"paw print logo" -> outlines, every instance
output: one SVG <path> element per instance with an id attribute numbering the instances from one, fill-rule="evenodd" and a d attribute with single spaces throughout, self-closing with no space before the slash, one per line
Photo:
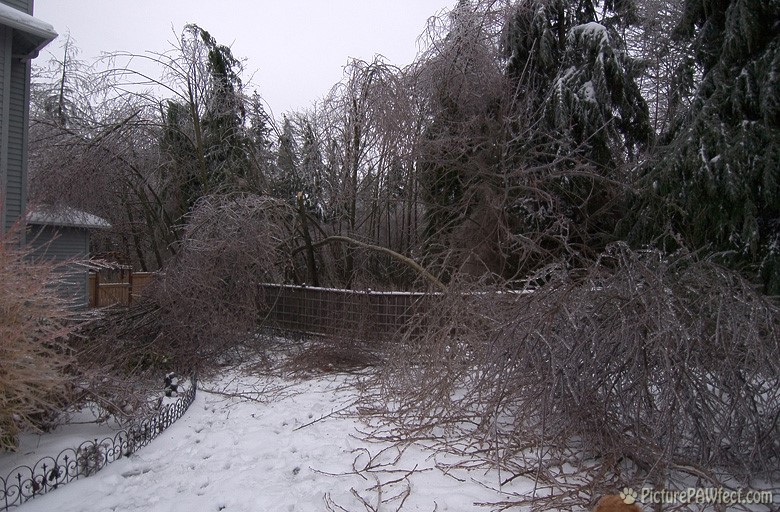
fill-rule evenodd
<path id="1" fill-rule="evenodd" d="M 638 494 L 634 489 L 626 487 L 623 491 L 619 493 L 620 498 L 622 499 L 625 504 L 630 505 L 634 504 L 636 502 Z"/>

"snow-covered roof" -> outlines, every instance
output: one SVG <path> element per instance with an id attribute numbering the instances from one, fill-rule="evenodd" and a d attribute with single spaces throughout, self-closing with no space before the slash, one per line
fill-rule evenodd
<path id="1" fill-rule="evenodd" d="M 27 224 L 44 225 L 97 229 L 106 229 L 111 227 L 110 223 L 102 218 L 83 211 L 68 207 L 38 207 L 31 210 L 26 217 Z"/>
<path id="2" fill-rule="evenodd" d="M 5 25 L 28 36 L 28 40 L 24 50 L 27 58 L 34 58 L 38 52 L 58 35 L 53 26 L 43 21 L 0 2 L 0 25 Z"/>

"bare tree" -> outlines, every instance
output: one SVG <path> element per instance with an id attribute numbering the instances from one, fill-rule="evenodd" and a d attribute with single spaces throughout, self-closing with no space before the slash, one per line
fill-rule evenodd
<path id="1" fill-rule="evenodd" d="M 106 217 L 114 226 L 107 236 L 97 236 L 100 250 L 118 252 L 144 270 L 159 268 L 176 252 L 180 222 L 199 196 L 220 191 L 263 189 L 263 161 L 247 122 L 241 63 L 202 28 L 189 24 L 169 52 L 141 55 L 117 53 L 90 67 L 75 60 L 75 47 L 68 41 L 63 58 L 37 73 L 34 89 L 31 130 L 31 196 L 36 203 L 64 203 Z M 160 77 L 154 77 L 130 68 L 139 59 L 159 65 Z M 255 107 L 251 123 L 257 125 L 261 116 Z"/>
<path id="2" fill-rule="evenodd" d="M 352 61 L 346 70 L 344 80 L 336 85 L 325 99 L 313 109 L 290 119 L 290 125 L 297 138 L 301 154 L 301 174 L 305 185 L 304 196 L 312 198 L 308 208 L 317 218 L 322 236 L 333 235 L 358 238 L 368 243 L 381 244 L 397 252 L 408 252 L 416 242 L 417 232 L 410 227 L 418 206 L 414 204 L 417 189 L 413 167 L 413 149 L 421 130 L 420 109 L 416 109 L 414 92 L 408 88 L 414 82 L 406 72 L 389 65 L 378 57 L 372 62 Z M 377 253 L 361 253 L 339 244 L 329 247 L 326 254 L 333 271 L 331 279 L 348 286 L 357 279 L 365 283 L 379 276 L 388 276 L 387 270 L 396 263 Z"/>
<path id="3" fill-rule="evenodd" d="M 75 48 L 68 41 L 63 60 L 51 62 L 48 68 L 38 69 L 33 84 L 30 131 L 30 202 L 55 206 L 61 204 L 82 209 L 106 218 L 112 223 L 112 231 L 95 236 L 98 251 L 118 252 L 144 269 L 161 265 L 170 243 L 169 230 L 161 229 L 163 211 L 155 177 L 147 170 L 157 168 L 159 156 L 155 142 L 158 136 L 150 119 L 155 111 L 136 96 L 118 91 L 116 83 L 94 66 L 88 66 L 75 59 Z"/>

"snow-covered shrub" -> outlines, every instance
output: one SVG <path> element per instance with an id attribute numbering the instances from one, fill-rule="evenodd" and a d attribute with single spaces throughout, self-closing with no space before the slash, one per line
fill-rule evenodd
<path id="1" fill-rule="evenodd" d="M 0 234 L 0 450 L 14 449 L 17 445 L 19 432 L 26 428 L 39 429 L 45 427 L 52 415 L 61 409 L 69 392 L 69 379 L 64 372 L 72 359 L 63 341 L 76 325 L 69 318 L 72 314 L 66 301 L 57 295 L 54 286 L 60 276 L 56 264 L 32 260 L 32 250 L 21 243 L 19 230 L 13 230 L 7 234 Z"/>
<path id="2" fill-rule="evenodd" d="M 441 427 L 465 436 L 464 445 L 513 474 L 528 472 L 563 479 L 564 463 L 592 473 L 586 480 L 608 488 L 620 482 L 667 484 L 670 473 L 681 471 L 717 480 L 724 472 L 747 478 L 778 469 L 780 456 L 780 308 L 734 272 L 684 253 L 668 256 L 655 251 L 633 251 L 619 243 L 611 246 L 592 267 L 574 274 L 554 265 L 538 276 L 538 287 L 531 293 L 454 289 L 431 310 L 424 337 L 400 344 L 397 354 L 386 367 L 381 383 L 394 418 L 418 435 L 421 430 L 436 432 Z"/>

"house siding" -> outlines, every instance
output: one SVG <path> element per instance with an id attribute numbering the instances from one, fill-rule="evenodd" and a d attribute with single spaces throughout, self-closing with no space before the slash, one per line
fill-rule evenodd
<path id="1" fill-rule="evenodd" d="M 27 199 L 26 173 L 27 145 L 27 135 L 29 108 L 30 64 L 29 60 L 13 56 L 15 52 L 23 55 L 30 50 L 29 41 L 22 43 L 18 36 L 22 33 L 7 26 L 0 25 L 0 231 L 7 231 L 18 221 L 25 212 Z M 0 0 L 4 4 L 32 16 L 33 10 L 33 0 Z"/>
<path id="2" fill-rule="evenodd" d="M 12 59 L 10 69 L 11 79 L 8 93 L 9 103 L 8 113 L 7 160 L 8 175 L 7 184 L 8 195 L 15 198 L 13 202 L 9 202 L 7 210 L 7 223 L 13 223 L 22 216 L 26 208 L 26 161 L 26 138 L 28 110 L 27 92 L 29 88 L 29 64 L 22 62 L 18 59 Z"/>
<path id="3" fill-rule="evenodd" d="M 33 0 L 0 0 L 0 2 L 23 12 L 27 14 L 32 14 L 33 8 Z"/>
<path id="4" fill-rule="evenodd" d="M 12 30 L 0 25 L 0 230 L 5 231 L 15 222 L 8 213 L 9 208 L 18 210 L 20 197 L 17 189 L 9 190 L 9 180 L 13 182 L 13 172 L 9 177 L 8 160 L 7 121 L 9 116 L 10 98 L 7 92 L 10 88 L 11 74 Z"/>
<path id="5" fill-rule="evenodd" d="M 87 230 L 82 228 L 59 227 L 44 225 L 35 225 L 30 227 L 28 234 L 28 241 L 34 249 L 33 258 L 60 263 L 65 263 L 75 260 L 83 260 L 88 256 L 89 234 Z M 87 307 L 88 287 L 88 271 L 85 267 L 74 264 L 65 264 L 61 270 L 63 274 L 57 288 L 59 295 L 73 302 L 74 306 L 80 308 Z"/>

